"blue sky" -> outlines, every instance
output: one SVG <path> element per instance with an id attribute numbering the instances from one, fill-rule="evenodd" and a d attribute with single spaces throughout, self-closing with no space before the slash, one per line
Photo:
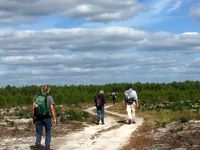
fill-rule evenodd
<path id="1" fill-rule="evenodd" d="M 72 84 L 99 84 L 127 82 L 166 82 L 192 80 L 200 80 L 200 67 L 200 0 L 164 0 L 160 1 L 156 0 L 94 0 L 90 1 L 72 0 L 59 0 L 55 1 L 47 0 L 22 1 L 16 0 L 0 0 L 0 86 L 12 85 L 15 86 L 32 85 L 49 84 L 57 85 Z"/>

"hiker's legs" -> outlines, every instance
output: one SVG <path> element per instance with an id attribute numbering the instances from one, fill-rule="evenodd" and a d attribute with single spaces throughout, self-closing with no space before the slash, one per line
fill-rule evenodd
<path id="1" fill-rule="evenodd" d="M 135 123 L 136 118 L 135 111 L 135 104 L 134 102 L 131 106 L 132 118 L 132 123 Z"/>
<path id="2" fill-rule="evenodd" d="M 102 124 L 104 124 L 104 107 L 102 107 L 101 114 L 101 116 L 100 116 Z"/>
<path id="3" fill-rule="evenodd" d="M 97 123 L 98 125 L 100 120 L 101 114 L 101 110 L 99 109 L 97 109 Z"/>
<path id="4" fill-rule="evenodd" d="M 45 136 L 46 134 L 45 143 L 45 150 L 50 150 L 51 135 L 51 129 L 52 123 L 51 122 L 51 118 L 45 118 L 44 120 L 45 134 L 46 132 Z"/>
<path id="5" fill-rule="evenodd" d="M 132 112 L 131 105 L 128 105 L 127 103 L 126 109 L 128 117 L 128 123 L 131 124 L 132 120 Z"/>
<path id="6" fill-rule="evenodd" d="M 43 122 L 42 120 L 36 120 L 36 144 L 40 144 L 41 142 L 42 136 Z"/>
<path id="7" fill-rule="evenodd" d="M 97 109 L 97 124 L 99 124 L 100 119 L 103 125 L 104 123 L 104 106 L 100 107 L 102 108 Z"/>
<path id="8" fill-rule="evenodd" d="M 113 101 L 113 105 L 115 105 L 115 99 L 111 100 Z"/>

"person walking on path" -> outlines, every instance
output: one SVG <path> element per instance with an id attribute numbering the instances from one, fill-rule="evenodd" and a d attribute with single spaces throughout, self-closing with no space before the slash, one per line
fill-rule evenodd
<path id="1" fill-rule="evenodd" d="M 116 101 L 117 96 L 116 98 L 116 94 L 117 93 L 113 92 L 111 94 L 112 96 L 112 100 L 114 106 Z"/>
<path id="2" fill-rule="evenodd" d="M 45 128 L 45 150 L 50 150 L 51 136 L 52 119 L 53 119 L 53 123 L 57 124 L 54 100 L 52 96 L 50 94 L 50 88 L 48 85 L 44 85 L 41 89 L 41 93 L 36 96 L 33 103 L 32 107 L 33 123 L 35 124 L 36 130 L 36 139 L 35 146 L 38 148 L 44 147 L 41 144 L 42 135 L 43 127 Z"/>
<path id="3" fill-rule="evenodd" d="M 101 91 L 97 94 L 96 95 L 94 99 L 95 107 L 96 105 L 97 115 L 97 126 L 100 122 L 100 120 L 103 125 L 104 123 L 104 108 L 105 100 L 104 91 L 103 90 L 99 90 Z"/>
<path id="4" fill-rule="evenodd" d="M 135 114 L 136 108 L 139 108 L 138 99 L 138 98 L 137 94 L 135 90 L 133 90 L 132 86 L 129 86 L 124 93 L 125 101 L 124 99 L 125 104 L 128 117 L 128 124 L 135 123 L 136 116 Z"/>

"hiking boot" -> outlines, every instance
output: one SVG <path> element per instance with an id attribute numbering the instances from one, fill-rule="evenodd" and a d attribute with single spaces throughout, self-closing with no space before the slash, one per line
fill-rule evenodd
<path id="1" fill-rule="evenodd" d="M 130 118 L 128 121 L 128 124 L 132 124 L 130 123 L 132 122 Z"/>
<path id="2" fill-rule="evenodd" d="M 35 142 L 35 146 L 36 150 L 44 149 L 44 146 L 41 144 L 37 142 Z"/>
<path id="3" fill-rule="evenodd" d="M 133 119 L 131 123 L 134 124 L 136 123 Z"/>
<path id="4" fill-rule="evenodd" d="M 97 120 L 96 124 L 99 125 L 100 120 Z"/>
<path id="5" fill-rule="evenodd" d="M 99 125 L 100 119 L 98 117 L 96 124 Z"/>
<path id="6" fill-rule="evenodd" d="M 104 119 L 101 119 L 102 124 L 104 124 Z"/>

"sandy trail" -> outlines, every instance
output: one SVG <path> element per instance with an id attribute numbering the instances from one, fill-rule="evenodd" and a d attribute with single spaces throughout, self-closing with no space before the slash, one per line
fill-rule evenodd
<path id="1" fill-rule="evenodd" d="M 126 119 L 126 115 L 117 113 L 115 112 L 109 111 L 105 109 L 106 114 L 105 117 L 105 123 L 103 126 L 102 124 L 98 125 L 89 125 L 85 127 L 82 131 L 78 131 L 67 135 L 63 137 L 58 137 L 52 138 L 52 144 L 51 142 L 52 148 L 54 150 L 108 150 L 119 150 L 124 145 L 128 142 L 131 135 L 136 129 L 137 127 L 143 123 L 143 119 L 141 118 L 136 118 L 136 123 L 130 125 L 120 122 L 120 119 L 113 116 L 114 115 Z M 35 137 L 24 138 L 22 137 L 23 138 L 13 139 L 5 139 L 1 141 L 0 145 L 6 145 L 4 146 L 0 146 L 0 150 L 2 149 L 2 150 L 6 148 L 8 150 L 30 150 L 32 146 L 33 147 L 35 139 Z M 96 107 L 91 107 L 86 110 L 84 110 L 93 115 L 96 115 L 95 108 Z M 109 105 L 105 107 L 107 108 L 113 105 Z M 44 139 L 43 137 L 42 143 L 44 144 Z M 108 115 L 111 114 L 113 115 Z"/>
<path id="2" fill-rule="evenodd" d="M 120 117 L 126 118 L 126 115 L 121 114 L 114 112 L 106 110 L 105 109 L 106 114 L 105 119 L 105 125 L 94 125 L 86 127 L 85 127 L 83 131 L 78 132 L 68 135 L 63 138 L 66 139 L 57 145 L 53 147 L 56 149 L 61 150 L 71 149 L 69 150 L 108 150 L 106 149 L 113 150 L 118 150 L 129 141 L 129 139 L 132 133 L 137 127 L 143 123 L 143 119 L 141 118 L 137 118 L 136 120 L 136 124 L 132 124 L 130 125 L 122 123 L 119 123 L 120 120 L 115 118 L 115 117 L 108 115 L 111 114 Z M 89 114 L 96 115 L 95 111 L 95 107 L 91 107 L 86 110 Z M 113 105 L 108 105 L 110 106 L 106 106 L 106 109 L 107 108 Z"/>

